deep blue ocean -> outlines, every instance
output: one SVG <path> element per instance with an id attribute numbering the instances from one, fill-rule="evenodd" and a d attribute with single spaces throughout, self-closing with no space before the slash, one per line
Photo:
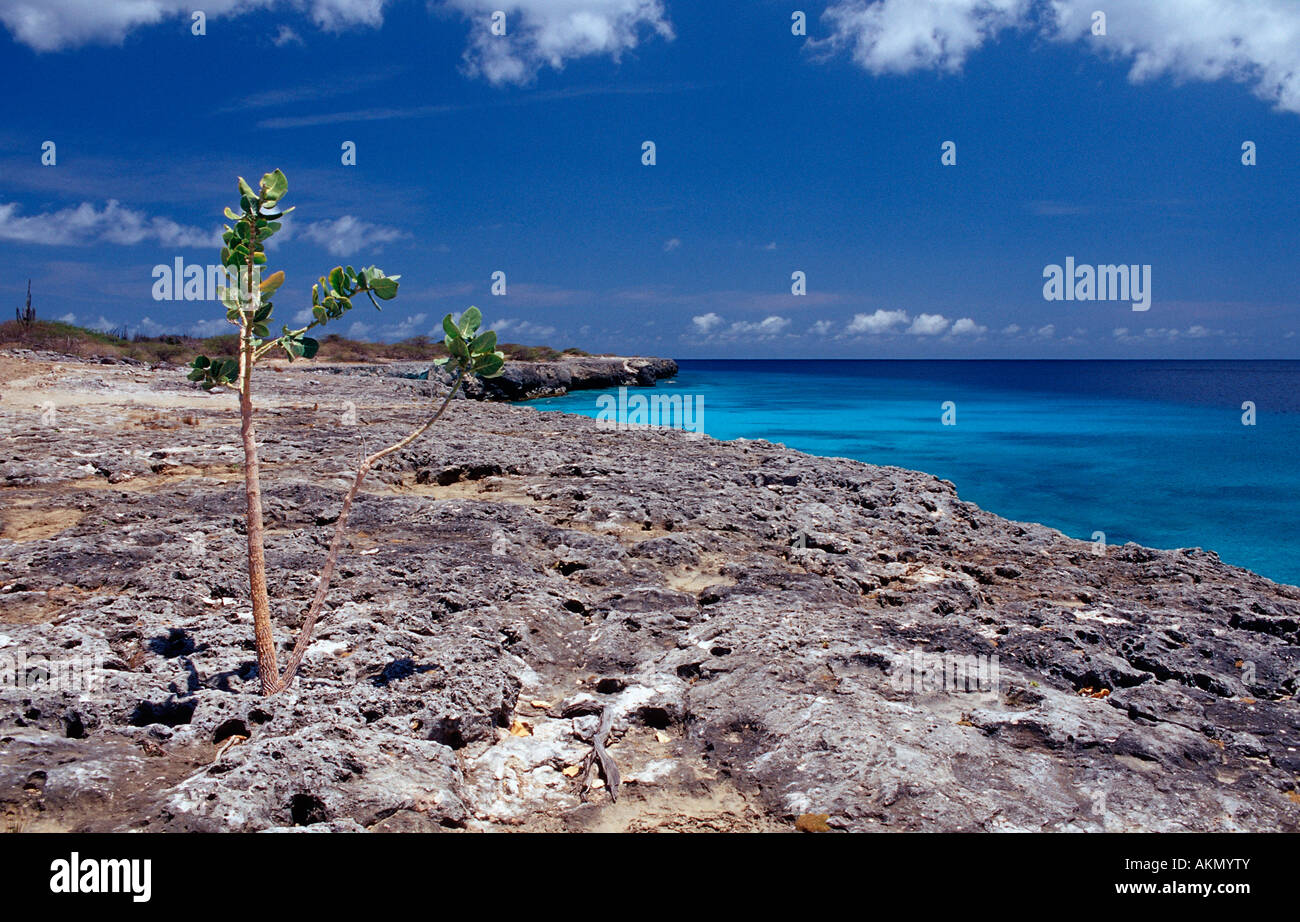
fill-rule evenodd
<path id="1" fill-rule="evenodd" d="M 658 383 L 663 391 L 703 397 L 703 431 L 717 439 L 764 438 L 809 453 L 922 470 L 954 482 L 962 498 L 1010 519 L 1041 522 L 1085 541 L 1101 530 L 1110 545 L 1129 541 L 1160 548 L 1197 546 L 1217 551 L 1224 560 L 1280 581 L 1300 585 L 1300 361 L 684 361 L 677 379 Z M 596 416 L 599 391 L 581 391 L 559 398 L 527 402 L 532 407 Z M 945 401 L 956 404 L 956 425 L 941 424 Z M 1256 425 L 1243 425 L 1243 402 L 1256 404 Z"/>

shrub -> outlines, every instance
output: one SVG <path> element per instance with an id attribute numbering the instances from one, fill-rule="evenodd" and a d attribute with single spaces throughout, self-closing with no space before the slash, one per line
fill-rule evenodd
<path id="1" fill-rule="evenodd" d="M 269 354 L 282 351 L 291 361 L 316 356 L 320 343 L 307 334 L 350 311 L 353 298 L 363 293 L 379 309 L 379 300 L 391 300 L 397 296 L 399 276 L 389 276 L 377 268 L 335 267 L 312 287 L 312 322 L 296 330 L 282 325 L 280 334 L 272 338 L 273 303 L 268 299 L 284 283 L 283 271 L 261 278 L 266 261 L 264 242 L 281 228 L 280 218 L 292 210 L 280 207 L 288 186 L 286 176 L 278 169 L 263 176 L 256 191 L 239 177 L 240 211 L 224 210 L 234 226 L 226 225 L 220 260 L 231 282 L 220 290 L 228 321 L 238 328 L 235 358 L 196 357 L 190 365 L 189 379 L 206 389 L 227 385 L 238 392 L 245 473 L 248 572 L 261 691 L 267 696 L 290 686 L 304 657 L 336 567 L 351 506 L 367 474 L 379 460 L 412 444 L 439 420 L 468 373 L 491 378 L 501 373 L 506 357 L 496 349 L 496 333 L 479 331 L 481 313 L 472 306 L 456 321 L 448 314 L 443 321 L 448 358 L 455 372 L 454 382 L 436 412 L 402 439 L 362 459 L 353 482 L 343 501 L 315 594 L 283 673 L 278 666 L 265 570 L 264 531 L 252 387 L 254 366 Z"/>

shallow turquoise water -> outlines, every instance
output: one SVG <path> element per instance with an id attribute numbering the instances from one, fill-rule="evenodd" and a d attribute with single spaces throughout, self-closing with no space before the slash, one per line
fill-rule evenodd
<path id="1" fill-rule="evenodd" d="M 858 362 L 682 361 L 678 378 L 658 384 L 663 391 L 703 397 L 703 430 L 715 438 L 766 438 L 812 454 L 909 467 L 953 481 L 963 498 L 1008 518 L 1041 522 L 1084 540 L 1101 530 L 1110 544 L 1132 541 L 1161 548 L 1199 546 L 1217 551 L 1223 559 L 1281 581 L 1300 584 L 1300 362 Z M 540 409 L 596 415 L 598 391 L 587 391 L 527 404 Z M 956 403 L 956 426 L 941 425 L 943 402 Z M 1242 425 L 1243 401 L 1256 403 L 1257 425 Z"/>

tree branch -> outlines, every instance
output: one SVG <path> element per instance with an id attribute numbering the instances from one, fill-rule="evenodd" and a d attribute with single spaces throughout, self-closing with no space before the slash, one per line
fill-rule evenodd
<path id="1" fill-rule="evenodd" d="M 388 455 L 407 447 L 419 438 L 440 419 L 459 388 L 467 372 L 467 367 L 462 365 L 452 387 L 435 414 L 403 439 L 363 459 L 358 468 L 353 484 L 344 498 L 326 559 L 319 578 L 317 590 L 305 617 L 300 633 L 293 650 L 286 662 L 283 674 L 268 694 L 274 694 L 287 688 L 293 681 L 304 657 L 326 596 L 339 557 L 351 507 L 365 478 L 375 463 Z"/>

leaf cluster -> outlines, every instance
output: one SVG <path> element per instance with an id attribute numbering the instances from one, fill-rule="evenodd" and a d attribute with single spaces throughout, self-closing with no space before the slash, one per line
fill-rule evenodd
<path id="1" fill-rule="evenodd" d="M 470 373 L 486 378 L 498 377 L 502 372 L 505 362 L 505 354 L 497 349 L 497 334 L 493 331 L 478 332 L 482 322 L 482 314 L 476 306 L 470 306 L 457 320 L 450 314 L 445 316 L 442 323 L 445 334 L 444 341 L 450 356 L 434 360 L 437 365 L 449 364 L 459 372 Z"/>
<path id="2" fill-rule="evenodd" d="M 224 226 L 221 261 L 231 283 L 218 290 L 228 321 L 240 327 L 240 343 L 251 351 L 253 363 L 274 350 L 280 350 L 291 360 L 316 356 L 320 342 L 306 334 L 314 328 L 343 317 L 353 306 L 352 299 L 362 293 L 380 310 L 379 302 L 396 298 L 400 276 L 389 276 L 376 266 L 356 270 L 351 266 L 337 266 L 319 279 L 312 289 L 312 322 L 296 330 L 282 324 L 279 336 L 271 337 L 274 305 L 270 298 L 286 280 L 282 270 L 261 279 L 261 272 L 266 263 L 265 241 L 283 228 L 280 219 L 293 210 L 280 204 L 288 189 L 287 179 L 279 168 L 262 177 L 256 192 L 241 176 L 238 180 L 240 212 L 227 207 L 224 214 L 232 223 Z M 235 384 L 239 378 L 238 361 L 198 356 L 190 365 L 189 380 L 199 382 L 204 389 Z"/>

